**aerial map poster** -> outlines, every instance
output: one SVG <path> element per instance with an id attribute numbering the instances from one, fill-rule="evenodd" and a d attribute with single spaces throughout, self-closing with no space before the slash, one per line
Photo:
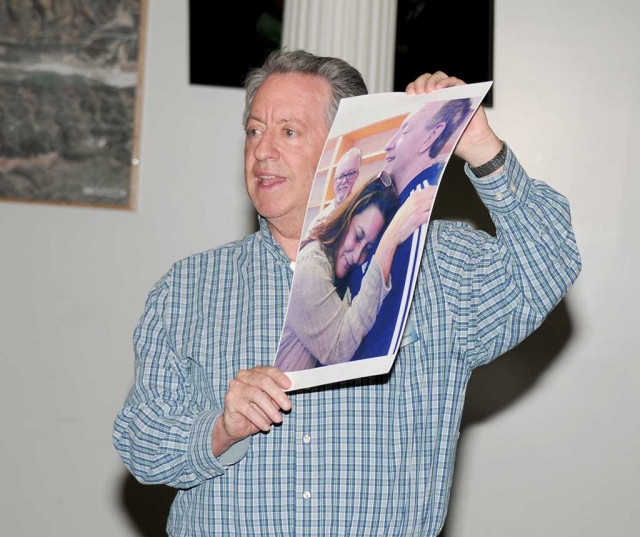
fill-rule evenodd
<path id="1" fill-rule="evenodd" d="M 314 178 L 296 262 L 286 316 L 274 363 L 292 379 L 294 390 L 389 372 L 400 347 L 413 341 L 417 336 L 408 316 L 427 233 L 428 222 L 443 172 L 462 133 L 493 83 L 485 82 L 453 87 L 422 95 L 409 95 L 403 92 L 382 93 L 343 99 L 331 128 Z"/>
<path id="2" fill-rule="evenodd" d="M 68 204 L 132 210 L 136 205 L 139 135 L 146 0 L 72 0 L 53 2 L 27 2 L 8 0 L 0 4 L 0 200 Z"/>

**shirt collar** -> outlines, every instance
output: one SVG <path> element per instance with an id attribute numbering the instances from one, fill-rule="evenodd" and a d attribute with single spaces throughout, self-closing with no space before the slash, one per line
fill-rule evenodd
<path id="1" fill-rule="evenodd" d="M 292 268 L 294 266 L 285 253 L 281 246 L 274 238 L 268 226 L 267 220 L 258 214 L 259 224 L 259 229 L 258 233 L 266 249 L 275 259 L 283 264 Z"/>

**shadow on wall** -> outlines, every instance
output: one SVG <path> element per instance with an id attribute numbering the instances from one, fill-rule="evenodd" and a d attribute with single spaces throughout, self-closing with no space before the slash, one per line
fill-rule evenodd
<path id="1" fill-rule="evenodd" d="M 566 298 L 560 302 L 539 328 L 519 345 L 487 365 L 481 366 L 474 370 L 469 381 L 460 431 L 459 445 L 447 521 L 454 519 L 458 508 L 456 483 L 465 465 L 465 459 L 459 455 L 465 452 L 465 431 L 468 427 L 484 422 L 510 405 L 532 388 L 544 373 L 558 358 L 572 334 L 572 325 Z M 447 523 L 439 536 L 448 537 Z"/>
<path id="2" fill-rule="evenodd" d="M 122 485 L 121 501 L 124 509 L 142 537 L 167 537 L 166 527 L 169 511 L 177 490 L 163 485 L 144 485 L 140 483 L 127 471 L 123 476 Z"/>
<path id="3" fill-rule="evenodd" d="M 464 452 L 462 445 L 465 440 L 464 430 L 469 426 L 483 422 L 509 406 L 533 387 L 544 372 L 559 356 L 571 336 L 572 325 L 566 300 L 563 300 L 551 313 L 540 328 L 515 348 L 491 363 L 476 369 L 471 376 L 466 395 L 458 453 Z M 432 219 L 460 220 L 468 222 L 475 228 L 494 234 L 495 229 L 489 215 L 463 171 L 462 162 L 453 156 L 445 171 L 433 211 Z M 142 537 L 160 537 L 166 535 L 166 524 L 170 507 L 177 491 L 169 487 L 142 485 L 126 472 L 122 486 L 122 504 Z M 456 465 L 448 518 L 455 516 L 456 504 L 456 479 L 465 462 L 459 455 Z M 439 537 L 447 537 L 446 525 Z"/>
<path id="4" fill-rule="evenodd" d="M 484 422 L 508 407 L 534 387 L 538 380 L 557 359 L 570 339 L 573 332 L 569 306 L 566 299 L 560 302 L 538 329 L 516 347 L 490 363 L 474 370 L 468 384 L 457 452 L 457 458 L 447 520 L 454 519 L 457 509 L 456 481 L 466 463 L 460 454 L 464 453 L 465 431 L 468 427 Z M 457 157 L 452 157 L 442 181 L 434 207 L 433 219 L 464 220 L 476 228 L 495 234 L 495 228 L 487 211 L 464 173 L 463 164 Z M 447 523 L 439 537 L 447 537 Z"/>

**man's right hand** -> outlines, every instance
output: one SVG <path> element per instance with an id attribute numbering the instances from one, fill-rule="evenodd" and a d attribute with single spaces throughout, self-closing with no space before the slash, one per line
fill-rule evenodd
<path id="1" fill-rule="evenodd" d="M 224 411 L 215 424 L 212 436 L 212 453 L 217 457 L 229 449 L 232 445 L 241 440 L 260 431 L 268 432 L 272 424 L 278 424 L 282 422 L 282 416 L 281 411 L 287 411 L 291 409 L 291 401 L 284 391 L 291 387 L 291 381 L 284 373 L 277 368 L 270 366 L 261 366 L 239 371 L 234 379 L 230 381 L 228 391 L 225 397 Z"/>

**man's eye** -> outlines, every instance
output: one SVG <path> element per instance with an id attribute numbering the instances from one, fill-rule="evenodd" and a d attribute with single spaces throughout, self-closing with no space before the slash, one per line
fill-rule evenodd
<path id="1" fill-rule="evenodd" d="M 291 129 L 285 129 L 285 135 L 288 137 L 292 137 L 297 133 Z"/>
<path id="2" fill-rule="evenodd" d="M 259 132 L 259 129 L 249 128 L 246 130 L 246 134 L 249 138 L 250 137 L 256 136 Z"/>

